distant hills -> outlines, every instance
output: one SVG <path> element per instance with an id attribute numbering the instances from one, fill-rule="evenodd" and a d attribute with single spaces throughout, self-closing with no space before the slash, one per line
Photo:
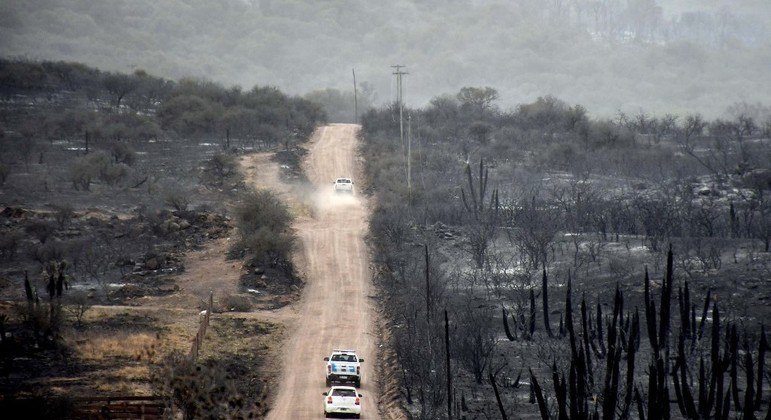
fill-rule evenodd
<path id="1" fill-rule="evenodd" d="M 330 88 L 353 90 L 351 70 L 355 67 L 360 90 L 375 104 L 391 101 L 396 97 L 391 65 L 406 64 L 405 91 L 408 104 L 422 107 L 433 97 L 456 92 L 464 86 L 492 86 L 501 93 L 500 104 L 508 108 L 550 93 L 570 103 L 580 103 L 596 114 L 612 115 L 618 112 L 683 113 L 699 112 L 709 117 L 721 115 L 730 105 L 740 102 L 771 104 L 771 92 L 766 83 L 771 65 L 771 5 L 766 1 L 657 1 L 651 0 L 566 1 L 396 0 L 386 3 L 362 0 L 100 0 L 31 0 L 0 3 L 0 56 L 32 59 L 78 61 L 107 70 L 130 73 L 138 68 L 165 78 L 197 77 L 249 89 L 255 85 L 273 85 L 293 95 Z"/>

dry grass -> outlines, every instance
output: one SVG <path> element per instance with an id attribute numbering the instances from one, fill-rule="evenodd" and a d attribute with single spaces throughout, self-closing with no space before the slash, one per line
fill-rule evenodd
<path id="1" fill-rule="evenodd" d="M 113 372 L 113 376 L 117 378 L 127 381 L 139 381 L 148 380 L 150 373 L 150 369 L 148 365 L 136 365 L 132 366 L 125 366 L 117 369 Z"/>
<path id="2" fill-rule="evenodd" d="M 157 357 L 161 342 L 158 336 L 146 333 L 109 332 L 87 333 L 70 344 L 77 358 L 89 362 L 100 362 L 109 359 L 125 359 L 154 361 Z"/>

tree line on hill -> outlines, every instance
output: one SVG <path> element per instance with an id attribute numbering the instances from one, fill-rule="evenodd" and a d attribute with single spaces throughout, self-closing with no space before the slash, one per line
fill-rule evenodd
<path id="1" fill-rule="evenodd" d="M 318 123 L 326 118 L 319 105 L 298 97 L 290 97 L 274 87 L 256 87 L 245 92 L 238 87 L 227 88 L 213 82 L 195 79 L 183 79 L 177 82 L 153 76 L 139 69 L 130 74 L 104 72 L 78 63 L 0 59 L 0 93 L 7 101 L 25 103 L 35 106 L 9 122 L 18 125 L 4 128 L 18 131 L 22 136 L 49 139 L 64 139 L 83 138 L 87 131 L 93 140 L 144 140 L 161 137 L 196 139 L 228 136 L 253 143 L 259 141 L 269 145 L 274 145 L 308 137 Z M 5 117 L 13 118 L 15 113 Z"/>

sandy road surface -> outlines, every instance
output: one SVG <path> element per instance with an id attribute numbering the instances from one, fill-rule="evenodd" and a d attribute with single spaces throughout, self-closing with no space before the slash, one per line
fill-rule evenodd
<path id="1" fill-rule="evenodd" d="M 335 195 L 332 191 L 332 181 L 339 176 L 352 176 L 356 182 L 358 172 L 356 165 L 357 125 L 336 124 L 320 128 L 309 145 L 309 153 L 304 164 L 304 170 L 314 187 L 309 200 L 313 205 L 312 215 L 298 220 L 295 227 L 301 242 L 298 265 L 307 282 L 301 299 L 296 306 L 296 317 L 290 326 L 292 334 L 283 348 L 282 372 L 279 376 L 278 391 L 268 419 L 304 419 L 323 418 L 322 394 L 325 390 L 325 363 L 323 359 L 334 348 L 356 349 L 364 360 L 361 392 L 364 396 L 362 418 L 371 419 L 378 418 L 375 370 L 374 308 L 370 298 L 372 288 L 369 267 L 369 258 L 364 241 L 368 218 L 366 203 L 360 195 L 348 196 Z"/>

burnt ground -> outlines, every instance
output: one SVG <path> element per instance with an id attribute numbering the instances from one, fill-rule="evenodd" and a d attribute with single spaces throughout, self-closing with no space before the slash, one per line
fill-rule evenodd
<path id="1" fill-rule="evenodd" d="M 206 161 L 221 148 L 214 143 L 171 140 L 132 143 L 137 158 L 126 178 L 114 186 L 96 180 L 89 191 L 75 189 L 67 177 L 71 163 L 84 153 L 77 142 L 38 143 L 40 153 L 29 165 L 17 160 L 0 191 L 0 324 L 3 333 L 0 345 L 0 396 L 5 402 L 20 397 L 39 404 L 41 415 L 61 414 L 69 398 L 81 396 L 155 395 L 157 391 L 153 382 L 154 370 L 171 351 L 187 353 L 198 322 L 198 312 L 206 305 L 178 306 L 173 303 L 190 285 L 180 280 L 194 274 L 188 272 L 190 255 L 226 244 L 234 230 L 229 210 L 246 187 L 238 176 L 221 186 L 207 183 L 202 173 Z M 243 275 L 242 287 L 229 293 L 246 299 L 244 307 L 229 307 L 224 300 L 232 295 L 216 295 L 214 311 L 223 314 L 212 321 L 198 360 L 218 366 L 243 393 L 246 401 L 257 412 L 264 411 L 266 373 L 260 367 L 265 356 L 284 333 L 280 323 L 253 317 L 249 312 L 253 306 L 280 307 L 297 297 L 298 280 L 264 268 L 244 266 L 240 256 L 226 256 L 224 248 L 220 265 Z M 47 291 L 48 277 L 45 270 L 50 260 L 67 261 L 62 297 L 50 298 Z M 298 158 L 288 151 L 279 157 L 286 178 L 299 179 Z M 166 199 L 168 191 L 183 191 L 187 199 L 186 209 L 174 209 Z M 259 297 L 249 295 L 247 288 L 268 279 Z M 26 272 L 34 298 L 27 304 L 24 282 Z M 50 302 L 61 302 L 58 312 Z"/>
<path id="2" fill-rule="evenodd" d="M 481 275 L 471 267 L 471 258 L 462 230 L 439 224 L 422 229 L 422 234 L 429 237 L 443 271 L 449 273 L 447 290 L 464 290 L 463 299 L 448 307 L 451 319 L 457 320 L 470 300 L 472 306 L 485 309 L 492 317 L 483 329 L 493 337 L 494 348 L 489 359 L 489 370 L 494 372 L 506 413 L 515 418 L 541 418 L 531 391 L 529 369 L 533 369 L 547 399 L 551 398 L 550 410 L 556 414 L 552 376 L 552 364 L 556 363 L 559 370 L 565 373 L 569 367 L 570 348 L 566 330 L 558 327 L 564 321 L 567 277 L 571 277 L 573 314 L 576 330 L 581 338 L 580 303 L 585 296 L 590 322 L 595 322 L 598 303 L 605 317 L 611 314 L 616 286 L 623 294 L 625 311 L 630 314 L 638 309 L 644 324 L 644 273 L 647 267 L 651 281 L 651 295 L 660 308 L 661 286 L 666 266 L 666 245 L 653 251 L 643 237 L 629 236 L 610 241 L 590 253 L 600 241 L 596 234 L 558 237 L 549 253 L 554 262 L 548 274 L 550 321 L 555 337 L 547 337 L 543 322 L 541 295 L 542 271 L 517 264 L 517 248 L 510 243 L 505 232 L 500 232 L 492 246 L 491 261 L 499 261 L 498 276 Z M 681 255 L 678 251 L 690 245 L 677 240 L 672 242 L 674 257 L 674 288 L 672 298 L 671 340 L 675 340 L 681 329 L 678 308 L 678 291 L 682 292 L 687 282 L 697 325 L 701 323 L 702 310 L 709 290 L 709 309 L 702 339 L 687 344 L 691 379 L 697 381 L 699 357 L 709 353 L 712 308 L 718 304 L 723 322 L 735 323 L 740 335 L 740 347 L 746 339 L 747 347 L 757 357 L 761 329 L 771 322 L 771 255 L 763 251 L 763 242 L 744 239 L 723 239 L 701 245 L 712 245 L 721 252 L 713 257 L 720 265 L 707 268 L 693 255 Z M 496 418 L 500 416 L 486 372 L 482 383 L 478 384 L 467 368 L 455 365 L 453 380 L 457 413 L 468 418 Z M 637 355 L 635 383 L 643 393 L 647 390 L 647 374 L 651 352 L 643 323 L 640 351 Z M 760 417 L 768 411 L 771 403 L 771 358 L 766 351 L 764 377 Z M 593 404 L 602 412 L 601 395 L 606 359 L 596 358 L 594 362 L 595 383 Z M 529 311 L 529 291 L 535 289 L 536 315 L 535 334 L 530 338 L 524 338 L 524 323 Z M 504 333 L 501 307 L 508 309 L 510 328 L 516 329 L 517 340 L 509 341 Z M 739 366 L 739 387 L 746 390 L 745 369 Z M 681 418 L 671 389 L 673 402 L 670 408 L 673 418 Z M 519 326 L 512 320 L 512 316 L 521 317 Z M 580 244 L 578 254 L 574 246 Z"/>

